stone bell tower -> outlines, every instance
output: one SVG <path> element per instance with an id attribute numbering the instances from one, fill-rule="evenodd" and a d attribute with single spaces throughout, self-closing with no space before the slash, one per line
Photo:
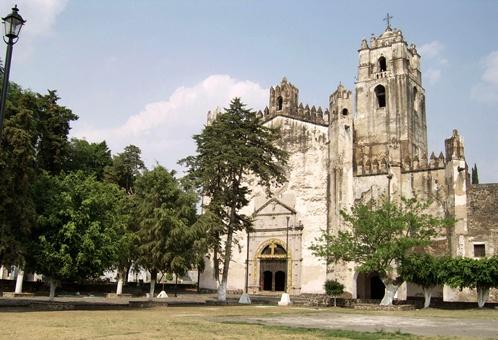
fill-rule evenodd
<path id="1" fill-rule="evenodd" d="M 400 30 L 391 28 L 388 16 L 388 24 L 384 32 L 378 37 L 372 35 L 369 43 L 363 38 L 359 52 L 359 61 L 355 101 L 357 114 L 354 121 L 355 131 L 355 143 L 354 158 L 355 164 L 359 164 L 363 161 L 385 160 L 394 165 L 399 165 L 401 161 L 407 158 L 427 158 L 427 136 L 425 102 L 425 91 L 422 85 L 420 67 L 420 57 L 414 44 L 408 46 Z"/>
<path id="2" fill-rule="evenodd" d="M 269 113 L 272 115 L 278 114 L 290 116 L 297 115 L 298 111 L 298 98 L 299 90 L 284 77 L 279 85 L 270 88 Z"/>

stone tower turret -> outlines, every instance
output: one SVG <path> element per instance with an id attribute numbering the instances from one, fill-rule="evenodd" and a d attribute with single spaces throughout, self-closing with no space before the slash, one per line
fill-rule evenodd
<path id="1" fill-rule="evenodd" d="M 341 210 L 349 210 L 354 203 L 353 180 L 353 126 L 352 103 L 352 92 L 340 84 L 334 92 L 329 96 L 329 109 L 330 113 L 329 128 L 329 147 L 328 190 L 327 229 L 329 233 L 334 234 L 348 227 L 340 214 Z M 348 273 L 354 273 L 353 264 L 348 264 L 341 264 L 341 268 L 337 265 L 335 266 L 336 272 L 328 272 L 328 278 L 340 279 L 342 282 L 346 282 L 346 289 L 353 292 L 353 287 L 348 283 L 352 281 L 348 276 Z"/>
<path id="2" fill-rule="evenodd" d="M 298 96 L 299 90 L 284 77 L 279 85 L 270 88 L 269 111 L 271 115 L 279 114 L 286 115 L 297 115 L 298 111 Z"/>
<path id="3" fill-rule="evenodd" d="M 353 131 L 352 104 L 352 92 L 347 90 L 341 83 L 330 97 L 329 102 L 330 117 L 329 128 L 329 195 L 330 199 L 329 214 L 329 229 L 341 229 L 342 223 L 340 215 L 340 210 L 349 209 L 353 203 Z"/>
<path id="4" fill-rule="evenodd" d="M 389 24 L 385 31 L 379 37 L 371 36 L 370 46 L 364 38 L 359 49 L 359 62 L 355 101 L 357 114 L 355 118 L 355 163 L 359 164 L 361 159 L 387 159 L 394 164 L 398 164 L 407 157 L 412 158 L 427 158 L 427 134 L 425 108 L 425 91 L 421 83 L 420 59 L 414 44 L 408 46 L 400 30 L 390 28 Z"/>

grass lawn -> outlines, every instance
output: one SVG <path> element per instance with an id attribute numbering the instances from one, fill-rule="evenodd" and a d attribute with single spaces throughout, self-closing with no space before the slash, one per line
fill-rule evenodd
<path id="1" fill-rule="evenodd" d="M 336 330 L 324 330 L 227 322 L 223 322 L 223 317 L 238 316 L 266 316 L 286 314 L 309 314 L 326 312 L 355 313 L 355 311 L 344 309 L 285 308 L 269 306 L 240 306 L 214 307 L 166 307 L 136 310 L 88 311 L 21 312 L 0 312 L 0 320 L 1 328 L 0 337 L 8 339 L 42 338 L 75 339 L 92 339 L 97 338 L 120 339 L 146 339 L 150 338 L 173 339 L 239 339 L 243 338 L 258 339 L 276 339 L 280 338 L 293 339 L 336 338 L 359 339 L 403 339 L 412 338 L 407 334 L 376 332 L 360 332 Z M 422 316 L 469 317 L 498 318 L 498 311 L 493 310 L 477 311 L 457 311 L 429 310 L 427 311 L 391 312 L 392 315 Z"/>

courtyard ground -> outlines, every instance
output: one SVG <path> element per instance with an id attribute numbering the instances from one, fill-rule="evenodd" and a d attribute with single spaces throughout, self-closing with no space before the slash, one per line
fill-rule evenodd
<path id="1" fill-rule="evenodd" d="M 121 339 L 253 339 L 261 338 L 270 339 L 282 338 L 291 339 L 340 338 L 351 339 L 398 339 L 440 336 L 452 338 L 459 337 L 468 338 L 473 337 L 494 339 L 498 338 L 498 309 L 453 311 L 433 309 L 401 312 L 357 311 L 350 309 L 336 308 L 283 307 L 250 305 L 251 306 L 194 306 L 160 307 L 144 309 L 134 309 L 124 308 L 119 310 L 87 311 L 80 310 L 43 312 L 24 309 L 4 307 L 0 309 L 0 338 L 11 339 L 35 338 L 40 339 L 93 339 L 98 338 Z"/>

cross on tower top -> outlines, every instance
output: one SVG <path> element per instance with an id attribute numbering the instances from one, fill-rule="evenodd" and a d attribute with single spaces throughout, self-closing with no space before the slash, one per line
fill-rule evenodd
<path id="1" fill-rule="evenodd" d="M 390 16 L 388 12 L 386 16 L 383 20 L 384 21 L 386 21 L 387 25 L 386 30 L 391 29 L 391 20 L 393 17 L 394 16 Z"/>

